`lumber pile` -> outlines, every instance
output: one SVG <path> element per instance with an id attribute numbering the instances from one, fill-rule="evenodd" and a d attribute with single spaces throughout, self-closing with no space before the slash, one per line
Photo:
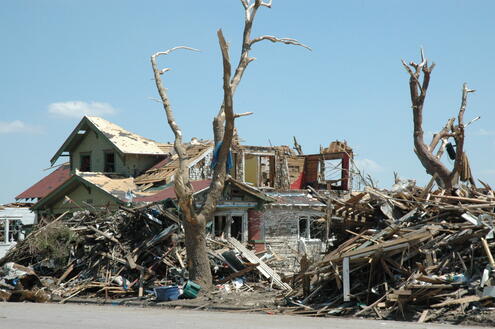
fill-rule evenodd
<path id="1" fill-rule="evenodd" d="M 392 319 L 404 319 L 424 322 L 461 314 L 465 312 L 495 307 L 494 297 L 495 293 L 492 271 L 495 267 L 492 254 L 495 250 L 495 242 L 493 238 L 495 197 L 492 189 L 488 185 L 481 189 L 459 190 L 457 195 L 447 195 L 444 190 L 430 191 L 410 184 L 403 185 L 391 191 L 369 188 L 348 198 L 336 198 L 312 191 L 320 200 L 326 202 L 330 210 L 328 220 L 334 236 L 333 246 L 320 261 L 306 266 L 304 270 L 290 278 L 294 290 L 286 300 L 291 307 L 300 305 L 299 311 L 309 315 L 348 315 Z"/>
<path id="2" fill-rule="evenodd" d="M 63 302 L 76 296 L 113 298 L 128 297 L 154 297 L 153 291 L 155 287 L 182 286 L 189 279 L 183 229 L 176 213 L 158 204 L 148 207 L 122 208 L 116 212 L 106 212 L 92 213 L 87 211 L 65 214 L 47 223 L 43 223 L 12 249 L 0 261 L 0 298 L 9 301 L 25 300 L 43 302 L 55 296 Z M 276 273 L 267 265 L 235 239 L 210 239 L 208 244 L 214 283 L 227 292 L 233 289 L 253 290 L 247 281 L 254 282 L 262 281 L 274 283 L 276 288 L 290 290 L 290 286 L 282 282 Z M 28 285 L 22 283 L 29 277 L 37 283 Z M 43 291 L 42 298 L 31 297 L 38 290 Z M 271 287 L 269 283 L 265 287 Z"/>
<path id="3" fill-rule="evenodd" d="M 44 278 L 45 287 L 54 295 L 66 298 L 82 294 L 93 296 L 110 296 L 134 294 L 140 287 L 142 292 L 143 286 L 159 284 L 162 279 L 168 277 L 170 268 L 183 269 L 182 257 L 185 251 L 177 248 L 178 233 L 179 225 L 173 221 L 173 216 L 167 216 L 155 209 L 134 210 L 125 208 L 114 213 L 94 215 L 88 212 L 77 212 L 67 218 L 59 218 L 51 222 L 42 224 L 24 240 L 18 243 L 1 261 L 1 266 L 10 262 L 31 267 L 40 278 Z"/>

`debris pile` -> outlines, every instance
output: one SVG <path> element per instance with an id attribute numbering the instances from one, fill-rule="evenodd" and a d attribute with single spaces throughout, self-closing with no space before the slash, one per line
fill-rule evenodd
<path id="1" fill-rule="evenodd" d="M 184 235 L 177 215 L 159 204 L 152 207 L 123 208 L 115 213 L 92 213 L 88 211 L 77 212 L 64 218 L 65 214 L 48 223 L 42 224 L 15 247 L 0 261 L 5 273 L 0 273 L 0 298 L 10 301 L 19 301 L 18 294 L 24 294 L 22 300 L 43 301 L 50 299 L 50 295 L 63 302 L 76 296 L 113 298 L 155 296 L 157 301 L 177 299 L 179 295 L 194 298 L 201 288 L 188 279 L 187 263 L 184 242 Z M 216 240 L 210 238 L 208 250 L 215 282 L 218 288 L 227 292 L 234 291 L 254 291 L 247 281 L 258 282 L 261 276 L 270 281 L 272 286 L 287 290 L 291 289 L 289 285 L 282 282 L 280 277 L 252 252 L 244 247 L 240 242 L 232 238 Z M 43 291 L 43 298 L 39 299 L 29 297 L 32 291 Z M 24 285 L 26 273 L 37 284 Z M 21 270 L 12 272 L 11 268 L 20 268 Z M 179 287 L 185 290 L 179 294 Z"/>
<path id="2" fill-rule="evenodd" d="M 139 210 L 125 209 L 105 216 L 92 214 L 85 211 L 77 212 L 68 218 L 62 219 L 66 214 L 44 225 L 42 224 L 25 239 L 17 244 L 2 260 L 0 265 L 15 263 L 31 267 L 40 278 L 46 289 L 54 295 L 66 298 L 85 293 L 94 296 L 104 295 L 109 296 L 133 294 L 137 287 L 143 289 L 144 284 L 153 283 L 160 278 L 169 277 L 171 268 L 183 269 L 183 251 L 177 248 L 177 231 L 179 227 L 172 219 L 174 215 L 166 212 L 169 216 L 164 216 L 162 212 L 152 209 Z"/>
<path id="3" fill-rule="evenodd" d="M 419 321 L 444 321 L 459 322 L 467 317 L 476 316 L 495 309 L 495 259 L 494 223 L 495 193 L 488 185 L 477 189 L 460 188 L 454 193 L 417 187 L 414 181 L 398 181 L 390 191 L 367 187 L 364 191 L 338 195 L 309 188 L 312 195 L 326 205 L 327 212 L 322 225 L 327 227 L 328 249 L 318 261 L 302 254 L 299 264 L 299 273 L 282 277 L 269 266 L 271 255 L 265 251 L 263 255 L 257 254 L 246 245 L 231 237 L 207 235 L 207 248 L 216 289 L 210 292 L 210 297 L 219 294 L 225 296 L 233 292 L 278 292 L 281 297 L 276 303 L 256 310 L 315 316 L 343 315 Z M 155 295 L 157 301 L 176 299 L 182 294 L 194 298 L 201 287 L 188 280 L 187 264 L 182 227 L 175 207 L 165 208 L 164 203 L 130 208 L 123 207 L 115 213 L 81 211 L 70 215 L 65 214 L 50 222 L 42 224 L 0 260 L 0 298 L 7 300 L 45 301 L 56 295 L 62 302 L 76 296 L 115 298 L 124 297 L 138 298 Z"/>
<path id="4" fill-rule="evenodd" d="M 486 185 L 483 189 L 459 190 L 458 196 L 447 195 L 443 189 L 434 192 L 416 187 L 414 182 L 398 182 L 391 191 L 381 190 L 368 187 L 365 191 L 355 194 L 345 200 L 326 196 L 313 191 L 328 207 L 329 224 L 334 235 L 334 245 L 321 261 L 301 266 L 301 271 L 290 279 L 295 289 L 286 300 L 291 306 L 300 306 L 291 312 L 312 315 L 342 315 L 369 316 L 378 318 L 415 320 L 421 322 L 466 317 L 466 312 L 477 313 L 495 308 L 495 283 L 492 271 L 495 267 L 493 256 L 495 245 L 493 238 L 495 197 L 492 189 Z"/>

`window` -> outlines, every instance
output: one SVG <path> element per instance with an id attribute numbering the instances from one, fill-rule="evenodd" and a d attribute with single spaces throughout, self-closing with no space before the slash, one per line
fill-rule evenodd
<path id="1" fill-rule="evenodd" d="M 18 240 L 20 236 L 22 225 L 19 219 L 0 218 L 0 244 L 7 244 Z"/>
<path id="2" fill-rule="evenodd" d="M 91 170 L 91 158 L 90 154 L 81 154 L 80 157 L 80 166 L 79 170 L 83 172 L 90 172 Z"/>
<path id="3" fill-rule="evenodd" d="M 115 172 L 115 153 L 111 152 L 105 152 L 104 155 L 104 172 Z"/>
<path id="4" fill-rule="evenodd" d="M 215 216 L 214 219 L 214 235 L 217 236 L 221 236 L 225 229 L 226 221 L 226 216 Z"/>
<path id="5" fill-rule="evenodd" d="M 247 231 L 245 215 L 239 213 L 231 214 L 219 215 L 214 216 L 213 227 L 210 231 L 216 236 L 228 237 L 232 237 L 242 242 L 243 242 L 246 237 L 244 235 Z"/>
<path id="6" fill-rule="evenodd" d="M 313 240 L 317 239 L 320 240 L 325 240 L 326 236 L 326 222 L 324 218 L 313 216 L 300 216 L 299 219 L 299 237 L 304 239 Z"/>

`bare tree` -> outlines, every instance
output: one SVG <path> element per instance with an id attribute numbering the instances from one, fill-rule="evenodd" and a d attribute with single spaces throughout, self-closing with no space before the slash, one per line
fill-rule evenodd
<path id="1" fill-rule="evenodd" d="M 450 192 L 459 179 L 468 180 L 473 183 L 464 149 L 465 127 L 463 118 L 467 103 L 467 98 L 468 94 L 476 91 L 468 88 L 465 82 L 463 86 L 461 103 L 457 118 L 457 124 L 455 124 L 456 118 L 451 118 L 440 132 L 434 135 L 430 145 L 426 145 L 424 141 L 423 120 L 423 107 L 430 81 L 431 74 L 436 63 L 432 63 L 430 67 L 422 49 L 421 50 L 421 62 L 417 64 L 411 61 L 408 65 L 403 59 L 402 63 L 410 76 L 409 83 L 413 114 L 414 130 L 414 142 L 415 152 L 426 171 L 435 178 L 438 184 Z M 456 145 L 454 164 L 452 171 L 441 162 L 440 158 L 447 144 L 448 138 L 454 138 Z M 434 154 L 435 149 L 440 141 L 442 141 L 442 145 L 436 154 Z"/>
<path id="2" fill-rule="evenodd" d="M 174 179 L 175 189 L 182 215 L 185 232 L 185 240 L 190 278 L 207 289 L 211 287 L 212 279 L 210 267 L 206 249 L 206 224 L 211 221 L 218 201 L 222 193 L 227 175 L 226 164 L 234 133 L 234 123 L 235 119 L 252 113 L 235 114 L 233 107 L 233 95 L 247 67 L 254 59 L 249 53 L 253 45 L 263 40 L 307 47 L 294 39 L 284 38 L 278 38 L 266 35 L 251 39 L 252 25 L 257 12 L 260 7 L 271 7 L 271 1 L 265 2 L 258 0 L 241 0 L 245 13 L 245 18 L 242 48 L 238 65 L 233 75 L 229 55 L 228 45 L 224 38 L 222 30 L 218 30 L 217 34 L 222 55 L 223 69 L 223 89 L 224 93 L 223 102 L 219 111 L 213 121 L 213 129 L 215 145 L 219 147 L 216 165 L 213 172 L 211 184 L 206 200 L 200 210 L 195 208 L 193 202 L 193 190 L 186 165 L 187 156 L 186 147 L 182 139 L 182 131 L 175 120 L 171 105 L 160 75 L 170 70 L 167 68 L 160 70 L 157 63 L 157 58 L 162 55 L 167 55 L 173 51 L 180 49 L 195 50 L 189 47 L 181 46 L 153 54 L 151 60 L 156 85 L 163 104 L 169 125 L 175 136 L 174 146 L 179 160 L 179 167 Z"/>

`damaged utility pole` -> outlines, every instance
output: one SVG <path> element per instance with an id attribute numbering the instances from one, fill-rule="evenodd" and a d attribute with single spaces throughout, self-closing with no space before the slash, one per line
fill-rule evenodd
<path id="1" fill-rule="evenodd" d="M 457 118 L 457 125 L 454 125 L 456 118 L 451 118 L 440 132 L 434 135 L 432 141 L 429 146 L 425 144 L 424 140 L 423 121 L 423 108 L 427 91 L 430 81 L 431 73 L 436 63 L 432 63 L 429 67 L 427 60 L 424 55 L 423 49 L 421 49 L 421 62 L 417 64 L 411 61 L 408 65 L 403 59 L 402 63 L 410 76 L 409 83 L 413 114 L 414 130 L 414 142 L 415 152 L 427 173 L 435 177 L 438 185 L 450 192 L 460 179 L 463 181 L 470 181 L 474 186 L 474 181 L 471 175 L 467 158 L 464 149 L 465 128 L 463 118 L 466 107 L 468 94 L 476 91 L 468 88 L 465 82 L 463 86 L 461 104 Z M 440 157 L 443 152 L 443 148 L 447 145 L 447 140 L 451 137 L 455 139 L 456 147 L 454 165 L 452 170 L 449 169 L 441 162 Z M 443 144 L 436 156 L 433 152 L 435 148 L 441 140 Z"/>
<path id="2" fill-rule="evenodd" d="M 265 2 L 258 0 L 240 0 L 245 12 L 245 19 L 242 48 L 238 65 L 232 76 L 231 63 L 229 56 L 228 45 L 221 30 L 216 31 L 218 38 L 222 55 L 223 71 L 223 83 L 224 97 L 220 110 L 213 121 L 214 140 L 217 152 L 217 160 L 207 198 L 200 210 L 195 209 L 193 201 L 193 190 L 186 164 L 187 158 L 185 145 L 182 139 L 183 133 L 175 120 L 172 108 L 166 90 L 161 79 L 161 75 L 169 70 L 168 68 L 160 70 L 157 63 L 157 58 L 162 55 L 167 55 L 173 51 L 180 49 L 195 50 L 189 47 L 181 46 L 162 52 L 158 52 L 151 56 L 151 60 L 155 82 L 163 104 L 169 125 L 175 136 L 174 147 L 179 159 L 179 169 L 174 178 L 175 184 L 175 190 L 181 211 L 185 232 L 185 241 L 190 278 L 206 289 L 210 288 L 212 284 L 212 277 L 206 247 L 206 224 L 211 221 L 219 198 L 223 190 L 227 173 L 227 162 L 234 133 L 234 122 L 236 118 L 252 114 L 251 112 L 235 114 L 233 107 L 233 95 L 249 63 L 256 59 L 249 56 L 249 52 L 254 44 L 264 40 L 310 48 L 293 39 L 287 38 L 278 38 L 266 35 L 251 39 L 252 26 L 257 12 L 260 7 L 271 7 L 271 1 Z"/>

